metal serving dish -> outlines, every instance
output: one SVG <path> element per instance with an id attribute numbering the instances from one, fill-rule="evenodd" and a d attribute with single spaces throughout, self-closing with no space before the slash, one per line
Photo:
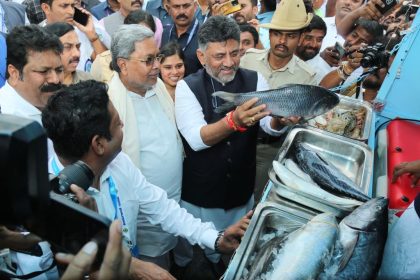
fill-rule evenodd
<path id="1" fill-rule="evenodd" d="M 290 131 L 285 140 L 278 153 L 277 159 L 281 164 L 288 158 L 293 159 L 294 155 L 294 142 L 299 141 L 305 143 L 317 152 L 321 154 L 323 158 L 335 165 L 338 169 L 355 182 L 362 192 L 368 195 L 371 195 L 370 185 L 373 168 L 373 156 L 369 147 L 359 141 L 351 139 L 324 131 L 316 128 L 308 127 L 295 127 Z M 272 169 L 269 173 L 271 181 L 275 184 L 273 190 L 280 196 L 321 212 L 329 212 L 333 213 L 338 217 L 344 217 L 349 211 L 343 211 L 322 201 L 298 195 L 285 188 L 283 184 L 277 178 Z"/>
<path id="2" fill-rule="evenodd" d="M 373 116 L 373 112 L 372 107 L 368 102 L 341 95 L 339 95 L 340 101 L 338 105 L 336 106 L 339 106 L 344 109 L 357 109 L 364 108 L 366 111 L 365 119 L 364 124 L 360 138 L 355 138 L 347 137 L 347 138 L 365 141 L 369 138 L 370 135 Z M 313 126 L 312 126 L 308 124 L 308 126 L 315 127 Z"/>
<path id="3" fill-rule="evenodd" d="M 276 203 L 270 202 L 266 202 L 258 204 L 247 230 L 238 249 L 233 257 L 223 279 L 228 280 L 248 279 L 247 276 L 256 254 L 257 254 L 263 245 L 270 240 L 270 235 L 274 236 L 276 230 L 279 231 L 283 231 L 287 234 L 299 228 L 308 222 L 316 214 L 309 210 L 295 206 L 284 204 L 280 201 Z"/>

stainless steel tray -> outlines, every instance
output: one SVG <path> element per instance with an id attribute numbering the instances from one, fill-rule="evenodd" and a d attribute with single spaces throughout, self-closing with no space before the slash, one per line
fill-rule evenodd
<path id="1" fill-rule="evenodd" d="M 348 215 L 351 211 L 339 208 L 328 204 L 315 198 L 313 198 L 295 193 L 291 191 L 287 188 L 278 180 L 276 174 L 272 168 L 269 173 L 270 180 L 272 181 L 274 185 L 268 197 L 267 201 L 271 202 L 286 201 L 292 201 L 310 209 L 313 209 L 319 212 L 330 213 L 334 215 L 338 218 L 343 218 Z"/>
<path id="2" fill-rule="evenodd" d="M 293 144 L 297 141 L 305 143 L 327 160 L 333 164 L 348 177 L 353 180 L 363 193 L 370 195 L 370 185 L 373 169 L 373 156 L 369 147 L 362 142 L 315 128 L 311 127 L 295 127 L 288 134 L 283 144 L 280 148 L 277 156 L 277 160 L 282 163 L 288 158 L 293 158 L 294 153 Z"/>
<path id="3" fill-rule="evenodd" d="M 224 277 L 225 280 L 249 279 L 245 275 L 252 263 L 252 255 L 257 253 L 261 248 L 269 239 L 264 241 L 262 235 L 271 233 L 276 230 L 283 230 L 286 225 L 294 224 L 296 227 L 287 229 L 286 232 L 290 232 L 306 224 L 316 213 L 307 209 L 299 207 L 298 205 L 283 203 L 279 201 L 275 203 L 271 202 L 266 202 L 258 204 L 247 230 L 238 249 L 232 259 Z"/>
<path id="4" fill-rule="evenodd" d="M 347 138 L 365 141 L 369 138 L 371 130 L 371 128 L 373 117 L 373 113 L 372 106 L 368 102 L 360 100 L 355 99 L 350 97 L 339 95 L 340 101 L 338 105 L 336 106 L 339 106 L 343 108 L 354 109 L 365 108 L 366 112 L 364 124 L 362 131 L 361 137 L 359 138 L 353 138 L 347 137 Z M 307 125 L 310 126 L 309 124 Z"/>

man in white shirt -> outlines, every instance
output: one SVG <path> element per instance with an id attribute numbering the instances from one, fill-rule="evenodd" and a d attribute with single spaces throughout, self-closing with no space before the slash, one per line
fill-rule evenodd
<path id="1" fill-rule="evenodd" d="M 363 73 L 363 69 L 360 65 L 360 61 L 363 57 L 362 49 L 369 45 L 371 45 L 382 40 L 383 33 L 383 29 L 380 24 L 376 21 L 364 19 L 359 19 L 355 24 L 351 33 L 346 36 L 346 40 L 344 44 L 345 54 L 340 60 L 340 66 L 337 68 L 330 68 L 330 71 L 326 71 L 320 83 L 321 86 L 328 88 L 332 88 L 344 83 L 344 84 L 354 84 L 359 76 Z M 359 96 L 355 86 L 353 85 L 352 90 L 344 95 L 353 96 L 351 95 Z M 320 67 L 318 71 L 322 71 Z M 328 67 L 324 66 L 327 70 Z"/>
<path id="2" fill-rule="evenodd" d="M 60 57 L 62 50 L 62 45 L 57 37 L 50 34 L 37 25 L 29 25 L 14 28 L 7 37 L 7 82 L 0 90 L 0 105 L 2 113 L 14 115 L 31 119 L 41 124 L 41 111 L 46 104 L 50 96 L 57 90 L 61 88 L 61 83 L 63 79 L 63 68 Z M 27 254 L 13 253 L 13 261 L 18 262 L 21 274 L 26 274 L 38 271 L 46 270 L 51 264 L 53 260 L 52 253 L 47 242 L 41 242 L 43 255 L 39 257 Z M 51 279 L 59 277 L 55 268 L 40 275 L 35 279 Z M 52 144 L 49 140 L 48 147 L 49 156 L 53 154 Z M 27 260 L 22 262 L 18 260 Z"/>
<path id="3" fill-rule="evenodd" d="M 57 22 L 67 22 L 75 26 L 75 30 L 81 43 L 80 53 L 81 52 L 79 65 L 77 69 L 86 72 L 90 72 L 91 65 L 96 56 L 97 55 L 107 50 L 110 46 L 110 37 L 103 28 L 98 25 L 97 20 L 85 10 L 81 9 L 81 13 L 84 13 L 88 18 L 86 25 L 83 25 L 73 20 L 73 18 L 75 11 L 75 0 L 41 0 L 41 6 L 46 16 L 46 20 L 45 20 L 39 24 L 43 26 Z"/>
<path id="4" fill-rule="evenodd" d="M 264 111 L 265 105 L 254 106 L 258 98 L 250 100 L 227 114 L 214 113 L 214 109 L 222 105 L 224 101 L 217 97 L 211 97 L 215 91 L 224 91 L 235 93 L 264 90 L 268 89 L 267 81 L 258 72 L 239 68 L 240 58 L 239 50 L 240 34 L 239 27 L 233 19 L 222 16 L 212 16 L 203 25 L 198 33 L 199 48 L 197 52 L 198 57 L 204 68 L 178 82 L 175 94 L 175 111 L 178 128 L 185 139 L 184 146 L 186 157 L 184 161 L 183 184 L 181 206 L 185 208 L 196 217 L 206 221 L 212 221 L 219 230 L 226 228 L 243 215 L 253 206 L 253 192 L 255 176 L 255 159 L 257 135 L 259 125 L 270 134 L 279 136 L 281 132 L 277 130 L 281 127 L 279 120 L 269 117 L 270 112 Z M 184 251 L 179 251 L 175 260 L 179 266 L 185 266 L 192 260 L 192 248 L 187 247 Z M 218 263 L 221 256 L 210 251 L 205 253 L 211 262 Z"/>
<path id="5" fill-rule="evenodd" d="M 160 187 L 167 192 L 168 197 L 179 203 L 181 195 L 183 152 L 182 141 L 178 133 L 175 121 L 174 104 L 162 81 L 158 78 L 160 62 L 160 57 L 155 56 L 159 53 L 152 31 L 143 25 L 123 25 L 113 36 L 111 49 L 114 74 L 109 84 L 108 94 L 116 109 L 120 115 L 124 124 L 124 137 L 122 145 L 122 149 L 142 172 L 149 182 Z M 139 218 L 137 243 L 141 246 L 140 258 L 155 263 L 169 271 L 169 251 L 174 248 L 177 242 L 177 238 L 161 229 L 160 226 L 154 226 L 149 223 L 144 215 L 140 214 Z"/>
<path id="6" fill-rule="evenodd" d="M 327 26 L 327 33 L 325 37 L 321 48 L 321 52 L 328 47 L 333 47 L 337 41 L 342 44 L 344 43 L 344 38 L 338 33 L 337 29 L 337 25 L 347 14 L 361 6 L 364 2 L 364 0 L 336 0 L 335 7 L 335 17 L 329 17 L 323 18 Z"/>
<path id="7" fill-rule="evenodd" d="M 60 55 L 63 49 L 62 45 L 58 38 L 45 31 L 41 27 L 34 25 L 28 25 L 14 28 L 7 38 L 7 81 L 4 86 L 0 89 L 0 105 L 2 113 L 14 115 L 31 119 L 36 121 L 41 124 L 41 110 L 46 104 L 50 96 L 56 91 L 62 87 L 63 75 L 63 67 L 61 61 Z M 53 151 L 51 143 L 49 142 L 48 151 L 51 156 Z"/>
<path id="8" fill-rule="evenodd" d="M 143 212 L 151 224 L 159 224 L 167 232 L 184 237 L 190 242 L 226 253 L 231 252 L 239 245 L 239 240 L 246 229 L 249 222 L 249 217 L 245 217 L 235 225 L 225 230 L 223 234 L 218 232 L 211 223 L 203 223 L 178 206 L 176 201 L 168 199 L 165 191 L 148 182 L 137 167 L 132 162 L 127 155 L 120 151 L 123 138 L 122 123 L 117 112 L 108 97 L 106 84 L 94 81 L 86 81 L 68 87 L 60 91 L 51 98 L 43 113 L 42 119 L 49 138 L 53 141 L 55 150 L 57 154 L 50 162 L 50 170 L 57 174 L 64 166 L 80 160 L 87 164 L 95 175 L 92 186 L 85 192 L 73 184 L 70 189 L 78 196 L 79 203 L 90 208 L 111 219 L 121 219 L 123 239 L 133 256 L 130 268 L 130 277 L 136 279 L 175 279 L 162 269 L 155 270 L 149 275 L 150 271 L 145 267 L 145 263 L 135 258 L 142 249 L 136 247 L 137 214 Z"/>

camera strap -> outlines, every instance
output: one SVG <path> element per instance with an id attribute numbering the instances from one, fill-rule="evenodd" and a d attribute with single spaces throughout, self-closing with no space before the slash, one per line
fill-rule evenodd
<path id="1" fill-rule="evenodd" d="M 189 34 L 187 41 L 185 45 L 182 49 L 183 53 L 187 47 L 190 43 L 197 27 L 198 25 L 198 20 L 196 19 L 194 23 L 194 25 Z M 171 37 L 173 29 L 175 25 L 174 23 L 169 31 L 168 42 L 171 41 Z"/>
<path id="2" fill-rule="evenodd" d="M 114 180 L 113 180 L 112 176 L 108 176 L 107 181 L 109 186 L 109 190 L 112 202 L 115 210 L 114 219 L 114 220 L 118 219 L 118 214 L 119 212 L 122 224 L 122 233 L 123 239 L 126 244 L 130 250 L 132 256 L 137 257 L 139 256 L 138 248 L 132 241 L 129 234 L 129 228 L 128 228 L 124 213 L 118 193 L 118 190 Z"/>

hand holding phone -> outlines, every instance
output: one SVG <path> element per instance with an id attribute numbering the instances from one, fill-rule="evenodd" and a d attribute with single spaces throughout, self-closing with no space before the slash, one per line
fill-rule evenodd
<path id="1" fill-rule="evenodd" d="M 76 8 L 73 10 L 75 10 L 73 18 L 73 20 L 82 25 L 85 26 L 87 25 L 89 19 L 89 15 L 82 12 L 80 9 Z"/>
<path id="2" fill-rule="evenodd" d="M 346 53 L 346 51 L 342 45 L 338 42 L 337 41 L 334 47 L 336 51 L 337 51 L 339 55 L 339 59 L 341 59 Z"/>

